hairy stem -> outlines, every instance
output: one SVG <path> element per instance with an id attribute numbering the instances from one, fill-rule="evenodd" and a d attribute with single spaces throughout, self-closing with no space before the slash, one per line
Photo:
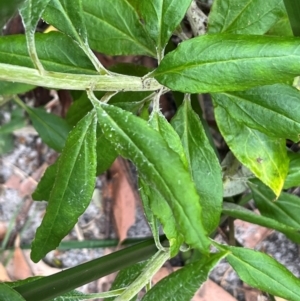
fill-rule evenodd
<path id="1" fill-rule="evenodd" d="M 154 78 L 141 78 L 132 76 L 122 75 L 115 76 L 113 75 L 89 75 L 54 72 L 45 71 L 42 76 L 39 71 L 32 68 L 23 67 L 14 65 L 0 63 L 0 80 L 23 83 L 39 86 L 57 89 L 82 90 L 91 89 L 95 91 L 154 91 L 162 88 L 162 85 L 157 82 Z"/>

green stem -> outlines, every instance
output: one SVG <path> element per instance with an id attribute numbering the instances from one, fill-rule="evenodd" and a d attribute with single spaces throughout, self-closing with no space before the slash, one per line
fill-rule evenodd
<path id="1" fill-rule="evenodd" d="M 100 278 L 104 276 L 149 258 L 157 252 L 157 248 L 153 239 L 148 240 L 127 248 L 102 257 L 77 266 L 43 278 L 37 279 L 37 280 L 20 286 L 15 288 L 23 297 L 26 301 L 45 301 L 50 300 L 74 289 L 80 286 Z"/>
<path id="2" fill-rule="evenodd" d="M 154 91 L 162 88 L 162 85 L 157 82 L 154 78 L 141 78 L 133 76 L 121 75 L 117 76 L 107 75 L 90 75 L 53 72 L 45 71 L 42 76 L 36 69 L 0 63 L 0 80 L 23 83 L 39 86 L 57 89 L 82 90 L 91 89 L 95 91 Z"/>
<path id="3" fill-rule="evenodd" d="M 41 62 L 38 57 L 36 50 L 35 44 L 35 40 L 34 31 L 32 31 L 26 30 L 26 34 L 27 46 L 30 57 L 34 66 L 38 71 L 40 75 L 43 75 L 45 71 L 45 70 Z"/>
<path id="4" fill-rule="evenodd" d="M 159 250 L 150 260 L 147 264 L 138 278 L 131 284 L 126 289 L 122 294 L 115 299 L 115 301 L 124 301 L 131 300 L 143 287 L 147 285 L 147 284 L 158 271 L 162 266 L 170 257 L 170 253 L 168 249 L 166 250 Z"/>
<path id="5" fill-rule="evenodd" d="M 94 66 L 97 71 L 102 75 L 108 75 L 109 73 L 109 71 L 105 69 L 103 65 L 101 63 L 97 58 L 93 52 L 88 45 L 87 45 L 82 42 L 80 46 L 84 51 Z"/>

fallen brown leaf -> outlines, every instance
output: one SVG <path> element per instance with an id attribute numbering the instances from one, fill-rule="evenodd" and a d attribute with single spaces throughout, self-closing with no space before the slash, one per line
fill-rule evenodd
<path id="1" fill-rule="evenodd" d="M 113 164 L 110 170 L 111 170 L 113 182 L 112 181 L 113 199 L 113 214 L 116 226 L 116 228 L 120 242 L 127 238 L 127 232 L 131 226 L 135 223 L 136 196 L 133 188 L 126 174 L 126 168 L 123 163 L 121 158 L 117 158 Z"/>
<path id="2" fill-rule="evenodd" d="M 5 268 L 4 267 L 0 261 L 0 281 L 3 282 L 7 281 L 11 281 L 10 277 L 9 277 L 7 272 Z"/>

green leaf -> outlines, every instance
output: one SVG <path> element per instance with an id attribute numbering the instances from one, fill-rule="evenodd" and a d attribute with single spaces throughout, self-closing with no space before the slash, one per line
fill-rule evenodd
<path id="1" fill-rule="evenodd" d="M 208 34 L 224 32 L 238 34 L 261 35 L 265 34 L 279 19 L 287 15 L 283 1 L 283 0 L 266 1 L 262 0 L 215 0 L 212 7 L 209 17 L 208 28 Z"/>
<path id="2" fill-rule="evenodd" d="M 220 106 L 215 106 L 215 117 L 219 128 L 226 142 L 231 150 L 238 160 L 250 170 L 257 177 L 274 191 L 277 196 L 280 194 L 288 171 L 289 163 L 284 139 L 270 137 L 254 129 L 249 128 L 244 124 L 238 122 L 229 115 L 224 108 Z M 214 100 L 215 95 L 212 95 Z"/>
<path id="3" fill-rule="evenodd" d="M 24 108 L 28 114 L 31 120 L 34 127 L 39 134 L 43 141 L 45 143 L 55 150 L 61 152 L 65 144 L 66 140 L 71 128 L 64 119 L 56 115 L 47 112 L 43 109 L 29 107 L 24 105 Z"/>
<path id="4" fill-rule="evenodd" d="M 10 134 L 0 134 L 0 153 L 1 155 L 9 152 L 13 150 L 14 146 L 14 140 L 12 135 Z"/>
<path id="5" fill-rule="evenodd" d="M 276 83 L 284 83 L 291 82 L 295 76 L 299 75 L 300 64 L 299 55 L 300 57 L 299 38 L 244 35 L 220 34 L 208 34 L 185 41 L 180 44 L 177 49 L 171 52 L 166 55 L 157 69 L 152 75 L 162 84 L 166 86 L 172 90 L 193 93 L 233 91 L 242 91 L 252 87 L 266 85 Z"/>
<path id="6" fill-rule="evenodd" d="M 221 164 L 222 168 L 223 176 L 223 193 L 224 197 L 230 197 L 244 192 L 248 189 L 247 182 L 249 178 L 253 178 L 254 176 L 251 171 L 238 161 L 230 151 L 226 155 L 224 159 Z"/>
<path id="7" fill-rule="evenodd" d="M 203 257 L 201 260 L 191 263 L 173 273 L 159 282 L 143 297 L 142 301 L 190 301 L 194 294 L 207 279 L 210 272 L 214 267 L 228 252 L 221 252 L 219 253 L 213 254 L 208 258 Z"/>
<path id="8" fill-rule="evenodd" d="M 71 1 L 65 0 L 51 0 L 43 17 L 47 22 L 51 24 L 56 28 L 63 32 L 72 38 L 79 45 L 89 58 L 98 72 L 102 71 L 103 75 L 107 73 L 97 58 L 91 50 L 89 46 L 85 24 L 83 19 L 83 15 L 82 0 Z"/>
<path id="9" fill-rule="evenodd" d="M 149 121 L 149 125 L 154 129 L 159 132 L 165 141 L 171 149 L 179 155 L 181 159 L 183 164 L 188 168 L 188 164 L 187 157 L 179 136 L 172 126 L 161 112 L 157 112 L 153 111 L 150 116 Z"/>
<path id="10" fill-rule="evenodd" d="M 18 8 L 24 1 L 25 0 L 2 0 L 0 4 L 0 25 L 1 31 L 5 24 L 9 19 L 11 17 L 15 14 Z"/>
<path id="11" fill-rule="evenodd" d="M 300 155 L 299 153 L 295 153 L 289 152 L 287 153 L 290 161 L 289 165 L 289 169 L 284 185 L 283 189 L 288 189 L 292 187 L 300 186 Z"/>
<path id="12" fill-rule="evenodd" d="M 241 279 L 249 285 L 271 294 L 293 301 L 299 301 L 300 299 L 299 292 L 300 280 L 293 275 L 289 270 L 268 255 L 260 252 L 244 248 L 232 247 L 222 245 L 221 248 L 232 252 L 226 257 L 226 259 L 238 274 Z"/>
<path id="13" fill-rule="evenodd" d="M 193 110 L 189 99 L 185 99 L 183 103 L 178 110 L 171 123 L 181 139 L 188 162 L 190 171 L 200 198 L 200 204 L 203 209 L 202 216 L 204 227 L 208 233 L 212 233 L 216 228 L 218 226 L 222 208 L 223 194 L 223 189 L 221 168 L 217 157 L 209 142 L 202 124 L 198 116 Z"/>
<path id="14" fill-rule="evenodd" d="M 298 106 L 300 99 L 299 91 L 293 87 L 281 84 L 259 87 L 258 87 L 242 92 L 230 92 L 214 94 L 213 97 L 215 106 L 220 107 L 225 110 L 227 114 L 240 123 L 243 123 L 250 128 L 258 130 L 274 138 L 287 138 L 297 143 L 300 139 L 300 112 L 297 110 L 291 110 L 291 108 L 295 108 Z"/>
<path id="15" fill-rule="evenodd" d="M 300 25 L 299 21 L 300 13 L 300 4 L 298 1 L 290 0 L 283 0 L 284 4 L 285 4 L 286 10 L 288 14 L 289 19 L 292 29 L 294 35 L 296 36 L 300 36 Z"/>
<path id="16" fill-rule="evenodd" d="M 131 284 L 134 280 L 136 280 L 146 265 L 148 261 L 144 261 L 139 263 L 138 263 L 131 266 L 120 271 L 116 277 L 110 289 L 111 290 L 115 290 L 120 288 L 124 288 Z M 105 298 L 104 301 L 112 301 L 116 298 Z M 136 297 L 129 300 L 132 301 L 136 300 Z"/>
<path id="17" fill-rule="evenodd" d="M 154 0 L 152 1 L 134 1 L 138 4 L 136 6 L 145 28 L 149 36 L 151 37 L 155 44 L 157 49 L 158 58 L 161 58 L 161 54 L 163 53 L 165 47 L 173 32 L 180 23 L 184 17 L 187 10 L 191 3 L 191 0 L 176 0 L 178 1 L 170 0 Z"/>
<path id="18" fill-rule="evenodd" d="M 82 119 L 72 131 L 68 137 L 67 141 L 58 163 L 58 168 L 56 178 L 50 196 L 46 212 L 41 225 L 37 230 L 35 238 L 32 244 L 31 258 L 35 262 L 39 261 L 48 252 L 56 248 L 64 236 L 67 235 L 76 223 L 80 215 L 84 212 L 90 201 L 94 188 L 96 169 L 96 154 L 95 150 L 96 144 L 96 119 L 94 113 L 90 113 Z"/>
<path id="19" fill-rule="evenodd" d="M 289 226 L 288 223 L 281 218 L 281 220 L 277 220 L 274 216 L 269 216 L 272 215 L 268 213 L 269 217 L 257 214 L 241 206 L 232 203 L 228 203 L 224 202 L 223 205 L 223 214 L 252 223 L 257 224 L 261 226 L 269 228 L 274 229 L 283 233 L 292 240 L 297 243 L 300 243 L 300 234 L 299 232 L 300 228 L 299 224 L 297 227 L 293 226 Z"/>
<path id="20" fill-rule="evenodd" d="M 177 255 L 184 240 L 183 236 L 177 228 L 178 228 L 177 222 L 173 214 L 172 210 L 166 201 L 161 195 L 160 193 L 153 189 L 150 189 L 148 185 L 141 179 L 139 179 L 139 185 L 141 198 L 143 203 L 144 211 L 156 242 L 157 246 L 160 247 L 159 238 L 159 228 L 157 222 L 158 219 L 162 225 L 165 234 L 169 242 L 170 248 L 170 256 L 173 257 Z"/>
<path id="21" fill-rule="evenodd" d="M 300 229 L 300 220 L 299 216 L 300 204 L 300 198 L 292 194 L 282 192 L 276 201 L 276 197 L 272 191 L 262 183 L 257 180 L 251 180 L 249 185 L 251 189 L 255 203 L 261 214 L 265 216 L 273 219 L 281 223 L 295 228 Z"/>
<path id="22" fill-rule="evenodd" d="M 58 165 L 59 157 L 56 162 L 48 167 L 45 172 L 32 195 L 32 199 L 36 201 L 49 201 L 52 189 L 55 182 L 56 174 L 58 169 Z"/>
<path id="23" fill-rule="evenodd" d="M 293 36 L 293 34 L 290 23 L 288 17 L 287 13 L 286 15 L 279 19 L 269 30 L 266 34 L 268 35 L 281 36 Z"/>
<path id="24" fill-rule="evenodd" d="M 91 299 L 96 300 L 96 298 L 105 298 L 105 297 L 110 295 L 113 296 L 118 296 L 123 291 L 117 291 L 111 292 L 111 291 L 99 293 L 94 293 L 86 294 L 76 290 L 73 290 L 73 291 L 66 293 L 62 295 L 51 300 L 52 301 L 76 301 L 89 300 Z"/>
<path id="25" fill-rule="evenodd" d="M 138 168 L 141 176 L 146 183 L 158 191 L 168 203 L 178 224 L 180 231 L 185 236 L 185 242 L 192 247 L 200 249 L 204 253 L 208 254 L 208 247 L 210 243 L 207 237 L 201 221 L 201 208 L 198 195 L 189 173 L 178 154 L 171 150 L 158 132 L 148 126 L 147 122 L 123 110 L 113 106 L 102 103 L 100 104 L 97 100 L 93 99 L 93 104 L 97 109 L 98 117 L 98 121 L 106 137 L 111 143 L 115 145 L 116 150 L 124 157 L 130 159 Z"/>
<path id="26" fill-rule="evenodd" d="M 7 285 L 3 283 L 0 283 L 0 300 L 3 301 L 26 301 L 20 294 L 13 289 Z"/>
<path id="27" fill-rule="evenodd" d="M 4 124 L 0 126 L 0 134 L 8 134 L 13 132 L 14 131 L 23 127 L 25 127 L 26 123 L 25 116 L 24 118 L 23 110 L 20 108 L 15 108 L 11 113 L 11 120 L 7 123 Z"/>
<path id="28" fill-rule="evenodd" d="M 51 32 L 47 34 L 36 34 L 35 38 L 37 51 L 40 60 L 47 71 L 53 71 L 69 73 L 86 74 L 97 74 L 93 66 L 90 61 L 76 43 L 73 42 L 69 37 L 58 32 Z M 16 65 L 32 68 L 33 65 L 27 52 L 26 43 L 26 39 L 24 35 L 12 35 L 0 37 L 0 63 Z"/>
<path id="29" fill-rule="evenodd" d="M 105 136 L 102 132 L 100 128 L 97 128 L 97 140 L 96 144 L 97 164 L 97 168 L 96 175 L 100 175 L 110 168 L 110 167 L 117 157 L 118 155 L 117 151 L 116 151 L 114 146 Z"/>
<path id="30" fill-rule="evenodd" d="M 155 45 L 151 39 L 147 34 L 143 24 L 140 22 L 138 14 L 135 8 L 131 5 L 129 1 L 120 0 L 110 1 L 101 0 L 97 1 L 91 0 L 84 0 L 83 5 L 84 14 L 83 16 L 88 34 L 88 38 L 91 48 L 100 52 L 111 55 L 119 55 L 138 54 L 156 57 Z"/>
<path id="31" fill-rule="evenodd" d="M 24 93 L 33 89 L 34 87 L 34 86 L 21 83 L 16 83 L 0 81 L 0 95 L 11 95 L 15 94 Z"/>
<path id="32" fill-rule="evenodd" d="M 26 0 L 22 6 L 21 6 L 19 11 L 25 28 L 25 33 L 27 45 L 28 52 L 33 64 L 35 68 L 39 70 L 40 74 L 44 72 L 43 66 L 39 59 L 35 43 L 35 32 L 38 22 L 41 17 L 43 12 L 48 4 L 50 0 Z"/>

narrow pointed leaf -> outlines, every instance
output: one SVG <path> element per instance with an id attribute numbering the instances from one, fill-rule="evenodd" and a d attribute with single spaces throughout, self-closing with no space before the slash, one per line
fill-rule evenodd
<path id="1" fill-rule="evenodd" d="M 166 86 L 172 90 L 191 93 L 195 93 L 233 91 L 242 91 L 252 87 L 266 85 L 276 83 L 284 83 L 291 82 L 295 76 L 299 75 L 300 62 L 299 57 L 300 55 L 299 42 L 298 38 L 223 34 L 213 34 L 202 36 L 185 41 L 180 44 L 177 49 L 171 52 L 166 55 L 157 69 L 152 75 L 162 84 Z"/>
<path id="2" fill-rule="evenodd" d="M 244 248 L 222 246 L 222 249 L 229 250 L 231 253 L 225 257 L 238 274 L 241 279 L 249 285 L 276 296 L 293 301 L 299 301 L 300 297 L 299 292 L 300 280 L 291 273 L 287 268 L 280 264 L 274 259 L 268 255 L 260 252 Z"/>
<path id="3" fill-rule="evenodd" d="M 53 32 L 46 34 L 36 34 L 35 38 L 37 51 L 40 60 L 44 66 L 49 71 L 53 71 L 70 73 L 89 74 L 97 74 L 91 62 L 77 44 L 72 41 L 69 37 L 58 32 Z M 33 68 L 33 65 L 27 52 L 25 36 L 23 35 L 12 35 L 0 37 L 0 62 L 3 63 Z"/>
<path id="4" fill-rule="evenodd" d="M 3 301 L 25 301 L 25 299 L 17 292 L 14 289 L 3 283 L 0 283 L 0 300 Z"/>
<path id="5" fill-rule="evenodd" d="M 139 177 L 138 182 L 139 192 L 143 206 L 144 210 L 144 213 L 153 236 L 156 245 L 158 249 L 161 248 L 160 239 L 159 237 L 160 233 L 160 224 L 158 219 L 154 214 L 151 208 L 150 197 L 151 197 L 149 192 L 150 192 L 149 188 L 144 181 L 140 178 Z M 172 251 L 172 246 L 171 249 Z"/>
<path id="6" fill-rule="evenodd" d="M 259 0 L 247 1 L 249 0 L 215 0 L 212 7 L 209 17 L 208 29 L 208 33 L 219 33 L 223 32 L 239 34 L 262 35 L 266 33 L 279 19 L 287 15 L 284 4 L 282 0 L 269 1 Z"/>
<path id="7" fill-rule="evenodd" d="M 28 52 L 33 64 L 34 64 L 35 68 L 42 72 L 43 72 L 44 68 L 39 59 L 36 48 L 35 43 L 35 32 L 38 22 L 41 17 L 43 12 L 48 4 L 50 0 L 26 0 L 19 10 L 22 18 L 25 29 L 25 32 Z"/>
<path id="8" fill-rule="evenodd" d="M 56 162 L 48 167 L 45 172 L 38 184 L 37 187 L 32 195 L 32 199 L 36 201 L 49 201 L 52 189 L 55 182 L 56 175 L 58 168 L 58 164 L 59 158 Z"/>
<path id="9" fill-rule="evenodd" d="M 269 214 L 269 217 L 257 214 L 241 206 L 232 203 L 228 203 L 224 202 L 223 205 L 223 214 L 252 223 L 257 224 L 261 226 L 269 228 L 274 229 L 283 233 L 292 240 L 297 243 L 300 243 L 300 234 L 299 232 L 300 228 L 299 224 L 297 227 L 287 225 L 289 224 L 281 219 L 281 221 L 276 219 Z"/>
<path id="10" fill-rule="evenodd" d="M 131 266 L 120 271 L 116 277 L 110 289 L 111 290 L 115 290 L 121 288 L 125 288 L 133 282 L 141 273 L 143 269 L 146 265 L 148 261 L 144 261 L 139 263 L 138 263 Z M 104 301 L 112 301 L 116 298 L 105 298 Z M 129 300 L 132 301 L 136 300 L 136 297 Z"/>
<path id="11" fill-rule="evenodd" d="M 89 46 L 86 29 L 83 17 L 83 13 L 82 0 L 71 1 L 65 0 L 51 0 L 43 17 L 49 23 L 72 38 L 83 50 L 89 58 L 95 67 L 97 71 L 101 71 L 105 72 L 101 64 L 97 58 L 91 50 Z"/>
<path id="12" fill-rule="evenodd" d="M 243 124 L 236 121 L 220 106 L 215 106 L 215 112 L 216 120 L 219 128 L 226 142 L 237 159 L 251 171 L 256 176 L 263 182 L 272 189 L 277 196 L 279 196 L 288 172 L 289 163 L 285 143 L 285 139 L 272 138 L 254 129 L 252 129 Z"/>
<path id="13" fill-rule="evenodd" d="M 205 229 L 209 233 L 213 232 L 216 228 L 218 226 L 222 208 L 223 192 L 222 176 L 221 169 L 217 156 L 211 146 L 201 122 L 198 116 L 192 109 L 190 100 L 185 99 L 182 105 L 178 110 L 175 116 L 172 120 L 172 125 L 180 137 L 187 159 L 188 159 L 189 169 L 196 186 L 197 191 L 200 197 L 200 202 L 203 209 L 202 214 L 202 218 Z"/>
<path id="14" fill-rule="evenodd" d="M 299 91 L 293 87 L 281 84 L 266 86 L 254 88 L 243 92 L 230 92 L 214 94 L 214 102 L 216 106 L 221 106 L 227 113 L 229 115 L 239 123 L 243 123 L 249 127 L 260 131 L 270 136 L 278 138 L 287 138 L 296 142 L 298 142 L 300 138 L 300 113 L 298 109 L 291 110 L 291 108 L 295 108 L 299 105 L 300 99 Z"/>
<path id="15" fill-rule="evenodd" d="M 84 12 L 83 16 L 88 36 L 89 43 L 92 49 L 111 55 L 117 55 L 140 54 L 156 57 L 156 53 L 155 44 L 148 35 L 143 25 L 140 21 L 136 8 L 128 1 L 119 0 L 111 1 L 102 0 L 98 1 L 90 0 L 85 0 L 83 3 L 83 8 Z"/>
<path id="16" fill-rule="evenodd" d="M 146 30 L 149 35 L 154 41 L 157 48 L 157 52 L 159 53 L 163 51 L 167 43 L 173 32 L 180 23 L 184 17 L 187 10 L 192 0 L 181 0 L 177 1 L 171 0 L 155 0 L 153 1 L 138 1 L 137 8 L 138 6 L 138 11 L 145 25 L 144 25 Z"/>
<path id="17" fill-rule="evenodd" d="M 186 265 L 180 269 L 163 279 L 159 282 L 143 297 L 142 301 L 190 301 L 195 293 L 200 287 L 208 278 L 210 272 L 215 266 L 228 252 L 221 252 L 219 253 L 213 254 L 208 258 L 204 258 L 204 257 L 200 260 Z"/>
<path id="18" fill-rule="evenodd" d="M 24 106 L 24 107 L 30 118 L 34 127 L 39 134 L 43 141 L 45 143 L 55 150 L 61 152 L 65 144 L 68 135 L 71 128 L 64 119 L 56 115 L 49 113 L 42 109 L 29 107 L 30 106 Z"/>
<path id="19" fill-rule="evenodd" d="M 277 221 L 295 228 L 300 230 L 300 219 L 299 215 L 300 205 L 300 198 L 295 195 L 282 192 L 276 201 L 276 197 L 272 191 L 262 183 L 256 179 L 256 180 L 253 179 L 249 185 L 251 189 L 255 203 L 261 214 L 265 216 L 273 219 Z"/>
<path id="20" fill-rule="evenodd" d="M 2 31 L 2 29 L 7 21 L 16 13 L 18 8 L 24 1 L 25 0 L 2 0 L 0 4 L 0 27 Z"/>
<path id="21" fill-rule="evenodd" d="M 300 154 L 298 153 L 296 153 L 288 152 L 288 156 L 290 161 L 289 165 L 289 169 L 288 174 L 285 181 L 284 185 L 284 189 L 288 189 L 292 187 L 295 187 L 300 186 Z"/>
<path id="22" fill-rule="evenodd" d="M 66 236 L 76 223 L 79 217 L 86 209 L 91 199 L 94 188 L 96 169 L 96 155 L 95 151 L 96 143 L 96 119 L 94 113 L 90 113 L 79 122 L 69 135 L 66 144 L 59 160 L 58 168 L 54 185 L 51 193 L 46 212 L 41 225 L 37 230 L 35 238 L 32 244 L 32 248 L 31 257 L 34 262 L 38 261 L 50 251 L 56 248 L 64 236 Z"/>
<path id="23" fill-rule="evenodd" d="M 173 257 L 177 255 L 184 241 L 184 237 L 177 228 L 178 228 L 177 222 L 175 218 L 169 205 L 159 193 L 155 189 L 150 189 L 148 185 L 141 179 L 139 180 L 140 188 L 140 192 L 142 200 L 144 206 L 145 214 L 152 230 L 154 236 L 156 234 L 156 242 L 158 245 L 159 233 L 159 228 L 156 221 L 159 220 L 162 225 L 165 234 L 169 242 L 170 246 L 170 256 Z"/>
<path id="24" fill-rule="evenodd" d="M 98 117 L 98 121 L 105 135 L 115 146 L 117 151 L 124 157 L 129 159 L 136 165 L 139 170 L 140 175 L 148 185 L 150 185 L 160 193 L 168 203 L 180 228 L 181 233 L 184 235 L 186 243 L 192 247 L 200 249 L 202 252 L 207 253 L 209 244 L 201 219 L 201 208 L 198 195 L 189 173 L 177 153 L 170 149 L 160 134 L 149 126 L 147 122 L 129 113 L 111 105 L 101 104 L 93 99 L 94 105 L 97 109 Z"/>
<path id="25" fill-rule="evenodd" d="M 149 125 L 154 129 L 159 132 L 165 141 L 171 149 L 179 155 L 181 159 L 183 164 L 188 168 L 188 163 L 186 155 L 182 143 L 178 134 L 164 116 L 161 112 L 152 112 L 149 119 Z"/>

